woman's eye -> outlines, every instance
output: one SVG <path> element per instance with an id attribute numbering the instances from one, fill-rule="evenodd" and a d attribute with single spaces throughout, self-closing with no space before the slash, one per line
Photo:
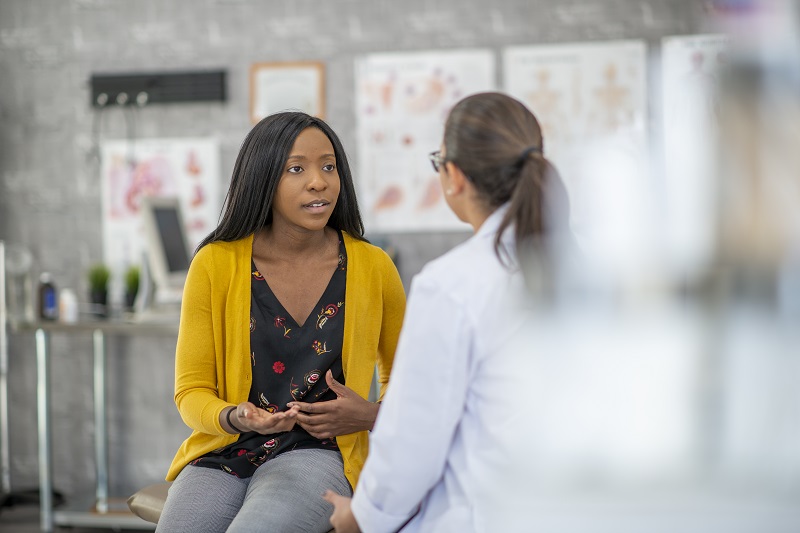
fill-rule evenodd
<path id="1" fill-rule="evenodd" d="M 323 170 L 330 172 L 334 171 L 336 167 L 335 166 L 334 164 L 328 164 L 324 166 L 323 165 Z"/>
<path id="2" fill-rule="evenodd" d="M 287 171 L 290 173 L 298 173 L 303 171 L 302 167 L 298 165 L 294 165 L 294 166 L 288 168 Z"/>

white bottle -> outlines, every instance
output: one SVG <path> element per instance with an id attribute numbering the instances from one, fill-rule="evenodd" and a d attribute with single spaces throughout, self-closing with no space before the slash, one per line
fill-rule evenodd
<path id="1" fill-rule="evenodd" d="M 71 289 L 65 288 L 60 290 L 58 302 L 59 302 L 59 313 L 58 315 L 61 322 L 68 323 L 74 323 L 78 322 L 79 316 L 79 307 L 76 293 Z"/>

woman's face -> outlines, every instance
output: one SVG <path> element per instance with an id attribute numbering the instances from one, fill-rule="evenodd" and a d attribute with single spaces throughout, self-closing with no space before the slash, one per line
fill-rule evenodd
<path id="1" fill-rule="evenodd" d="M 462 221 L 466 223 L 464 203 L 466 195 L 462 194 L 458 194 L 455 179 L 448 170 L 447 163 L 443 162 L 439 168 L 439 176 L 443 194 L 446 202 L 451 211 Z M 443 143 L 440 148 L 440 154 L 443 161 L 446 161 L 447 155 Z"/>
<path id="2" fill-rule="evenodd" d="M 440 148 L 440 155 L 442 159 L 442 162 L 439 167 L 439 176 L 443 194 L 446 202 L 452 211 L 456 212 L 456 209 L 453 205 L 451 195 L 451 186 L 450 184 L 451 178 L 448 173 L 446 167 L 446 152 L 443 142 Z"/>
<path id="3" fill-rule="evenodd" d="M 272 208 L 273 226 L 285 225 L 301 231 L 316 231 L 324 229 L 336 205 L 340 189 L 340 180 L 336 163 L 336 157 L 332 144 L 326 135 L 316 127 L 309 127 L 302 131 L 298 136 L 290 151 L 279 182 Z"/>

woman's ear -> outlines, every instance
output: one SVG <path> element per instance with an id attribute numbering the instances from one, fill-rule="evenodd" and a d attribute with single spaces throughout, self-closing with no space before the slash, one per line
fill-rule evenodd
<path id="1" fill-rule="evenodd" d="M 466 176 L 460 168 L 452 162 L 445 162 L 448 177 L 450 178 L 448 186 L 448 194 L 451 196 L 458 196 L 464 189 L 468 180 Z"/>

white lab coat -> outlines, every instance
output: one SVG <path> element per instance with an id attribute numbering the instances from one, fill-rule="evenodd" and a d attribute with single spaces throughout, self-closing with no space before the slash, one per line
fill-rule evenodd
<path id="1" fill-rule="evenodd" d="M 518 370 L 504 345 L 524 327 L 524 315 L 514 302 L 525 292 L 521 272 L 503 266 L 494 251 L 495 234 L 506 208 L 502 207 L 491 215 L 472 238 L 430 263 L 413 280 L 390 383 L 371 437 L 370 452 L 352 501 L 352 510 L 364 533 L 393 532 L 413 517 L 402 532 L 448 532 L 493 531 L 493 515 L 507 512 L 497 505 L 502 501 L 502 476 L 497 473 L 510 467 L 500 445 L 519 407 L 508 404 L 520 380 L 509 380 Z M 513 238 L 506 231 L 506 243 L 513 251 Z"/>

